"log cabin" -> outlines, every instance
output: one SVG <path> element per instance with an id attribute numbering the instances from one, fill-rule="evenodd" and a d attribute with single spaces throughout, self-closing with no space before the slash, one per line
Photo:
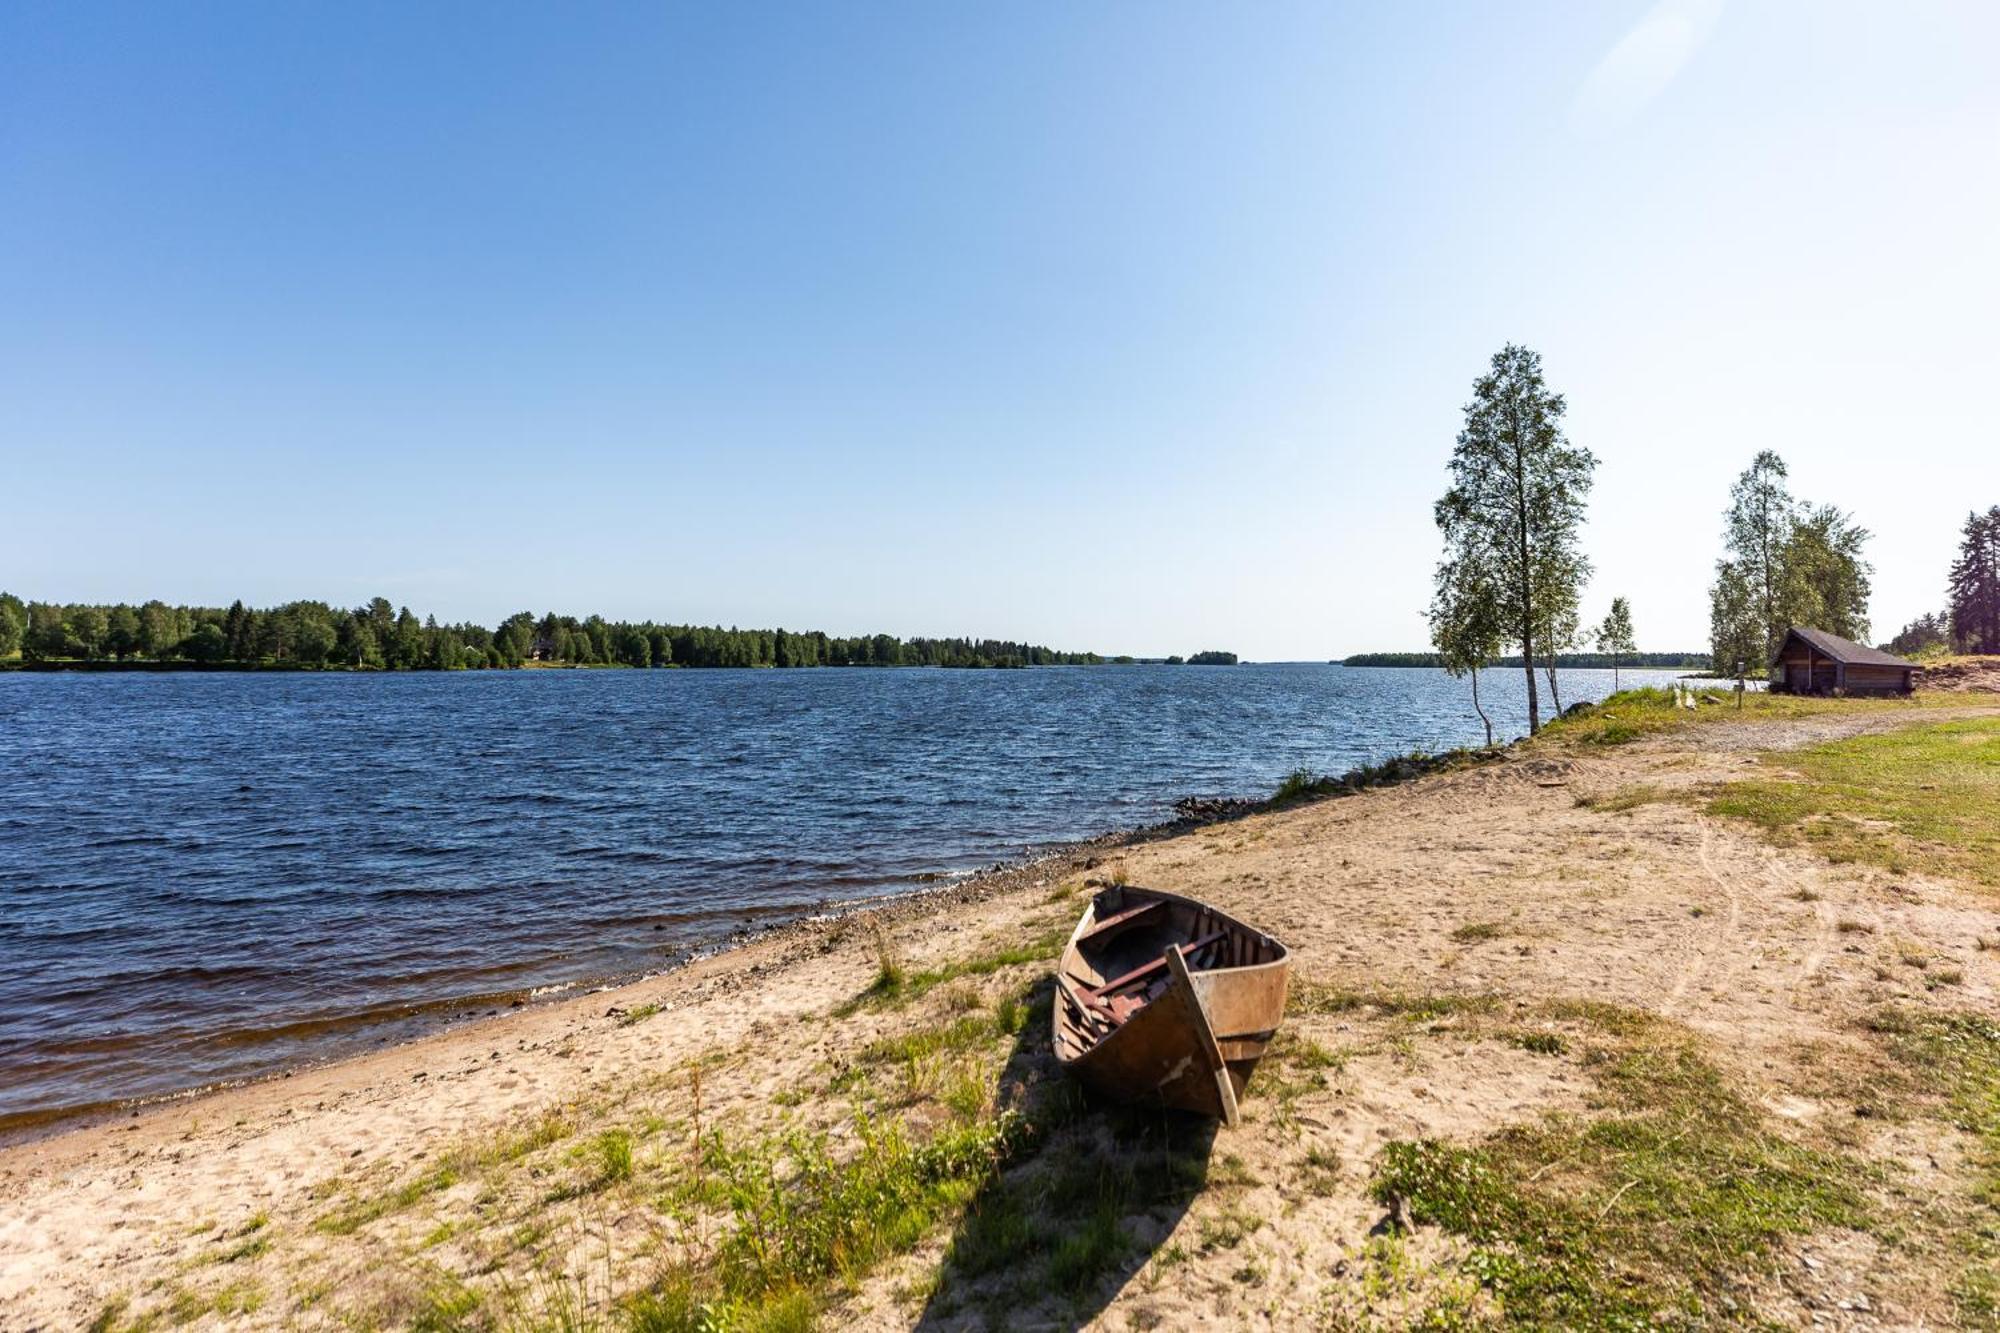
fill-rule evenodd
<path id="1" fill-rule="evenodd" d="M 1770 665 L 1771 689 L 1797 694 L 1907 695 L 1914 689 L 1914 673 L 1921 668 L 1906 660 L 1820 630 L 1795 626 L 1789 629 Z"/>

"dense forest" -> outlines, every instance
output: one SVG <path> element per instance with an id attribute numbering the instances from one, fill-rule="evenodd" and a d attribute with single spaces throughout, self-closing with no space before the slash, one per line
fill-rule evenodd
<path id="1" fill-rule="evenodd" d="M 25 663 L 165 663 L 228 668 L 448 670 L 519 667 L 529 665 L 722 668 L 852 666 L 924 666 L 982 668 L 1097 664 L 1097 654 L 1058 652 L 1040 645 L 960 638 L 833 637 L 823 633 L 656 624 L 520 612 L 491 629 L 471 623 L 441 624 L 379 598 L 352 610 L 304 600 L 266 609 L 169 606 L 157 600 L 135 606 L 28 602 L 0 592 L 0 660 L 18 655 Z"/>
<path id="2" fill-rule="evenodd" d="M 1595 668 L 1610 669 L 1614 666 L 1667 669 L 1687 669 L 1706 668 L 1710 661 L 1708 654 L 1663 652 L 1614 654 L 1598 652 L 1565 652 L 1555 655 L 1556 666 L 1563 668 Z M 1421 652 L 1378 652 L 1356 654 L 1340 660 L 1340 665 L 1358 667 L 1443 667 L 1442 654 Z M 1520 655 L 1494 657 L 1481 665 L 1492 667 L 1521 667 L 1523 663 Z"/>
<path id="3" fill-rule="evenodd" d="M 1961 545 L 1947 576 L 1946 608 L 1940 613 L 1928 613 L 1907 625 L 1887 645 L 1890 651 L 1907 655 L 1945 653 L 2000 654 L 2000 504 L 1983 512 L 1970 512 L 1961 531 Z"/>

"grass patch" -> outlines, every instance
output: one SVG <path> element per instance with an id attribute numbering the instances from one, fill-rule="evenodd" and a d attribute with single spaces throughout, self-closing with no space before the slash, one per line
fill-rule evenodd
<path id="1" fill-rule="evenodd" d="M 571 1127 L 560 1116 L 548 1115 L 528 1129 L 480 1147 L 463 1146 L 424 1173 L 390 1190 L 370 1196 L 354 1199 L 315 1220 L 314 1229 L 326 1234 L 345 1236 L 384 1216 L 409 1208 L 428 1196 L 450 1188 L 465 1177 L 518 1160 L 569 1135 Z"/>
<path id="2" fill-rule="evenodd" d="M 1294 980 L 1288 993 L 1286 1010 L 1289 1015 L 1318 1015 L 1351 1013 L 1368 1010 L 1421 1023 L 1462 1015 L 1479 1015 L 1491 1012 L 1498 1003 L 1497 997 L 1487 994 L 1413 994 L 1391 991 L 1363 991 Z"/>
<path id="3" fill-rule="evenodd" d="M 1619 1027 L 1642 1035 L 1586 1053 L 1610 1114 L 1594 1119 L 1563 1117 L 1506 1129 L 1471 1147 L 1430 1140 L 1392 1142 L 1383 1152 L 1371 1192 L 1385 1205 L 1403 1202 L 1416 1222 L 1441 1226 L 1472 1243 L 1465 1269 L 1487 1288 L 1507 1321 L 1521 1326 L 1626 1329 L 1723 1317 L 1718 1307 L 1735 1280 L 1766 1262 L 1784 1237 L 1863 1221 L 1858 1168 L 1852 1162 L 1801 1148 L 1773 1132 L 1753 1106 L 1699 1055 L 1691 1038 L 1641 1017 L 1628 1017 Z"/>
<path id="4" fill-rule="evenodd" d="M 636 1006 L 622 1014 L 618 1020 L 618 1027 L 629 1027 L 645 1021 L 661 1012 L 661 1005 L 657 1003 L 647 1003 Z"/>
<path id="5" fill-rule="evenodd" d="M 834 1017 L 848 1017 L 865 1007 L 895 1007 L 922 997 L 940 986 L 966 978 L 987 976 L 1013 966 L 1050 961 L 1058 957 L 1070 934 L 1068 926 L 1054 928 L 1023 944 L 1005 947 L 983 956 L 949 962 L 937 968 L 911 971 L 892 958 L 882 958 L 875 978 L 863 993 L 835 1008 Z"/>
<path id="6" fill-rule="evenodd" d="M 1368 788 L 1392 785 L 1435 773 L 1487 761 L 1497 756 L 1495 752 L 1460 748 L 1436 755 L 1421 750 L 1356 767 L 1339 776 L 1319 772 L 1308 767 L 1295 769 L 1285 777 L 1269 799 L 1269 805 L 1282 807 L 1308 801 L 1350 795 Z"/>
<path id="7" fill-rule="evenodd" d="M 1975 1140 L 1970 1156 L 1977 1175 L 1972 1189 L 1945 1233 L 1961 1250 L 1965 1262 L 1951 1293 L 1966 1326 L 2000 1327 L 2000 1022 L 1983 1015 L 1968 1013 L 1941 1015 L 1889 1008 L 1876 1015 L 1869 1025 L 1923 1088 L 1939 1101 L 1949 1122 Z"/>
<path id="8" fill-rule="evenodd" d="M 1506 933 L 1506 924 L 1499 922 L 1475 922 L 1461 925 L 1452 931 L 1450 937 L 1453 941 L 1464 944 L 1474 944 L 1498 939 Z"/>
<path id="9" fill-rule="evenodd" d="M 597 1161 L 599 1181 L 606 1184 L 627 1180 L 632 1176 L 634 1168 L 632 1135 L 625 1129 L 611 1129 L 600 1133 L 593 1141 L 593 1152 Z"/>
<path id="10" fill-rule="evenodd" d="M 1851 738 L 1766 758 L 1767 764 L 1784 771 L 1727 785 L 1709 802 L 1710 813 L 1751 822 L 1777 842 L 1811 847 L 1835 861 L 1866 862 L 1897 871 L 1917 869 L 2000 887 L 2000 718 L 1979 718 L 1918 726 Z"/>
<path id="11" fill-rule="evenodd" d="M 1919 694 L 1911 698 L 1871 699 L 1837 699 L 1746 691 L 1739 710 L 1732 682 L 1699 686 L 1694 690 L 1695 708 L 1680 708 L 1673 690 L 1659 687 L 1641 687 L 1617 692 L 1595 705 L 1545 723 L 1540 736 L 1543 743 L 1594 745 L 1621 745 L 1683 726 L 1726 721 L 1777 721 L 1826 715 L 1891 710 L 1920 715 L 1924 708 L 1965 702 L 1931 694 Z"/>

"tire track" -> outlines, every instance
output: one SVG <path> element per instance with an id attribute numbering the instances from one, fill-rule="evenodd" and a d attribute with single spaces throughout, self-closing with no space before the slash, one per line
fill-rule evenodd
<path id="1" fill-rule="evenodd" d="M 1722 938 L 1733 938 L 1741 934 L 1742 898 L 1731 880 L 1717 870 L 1712 856 L 1713 826 L 1707 818 L 1698 813 L 1694 816 L 1701 835 L 1698 851 L 1698 859 L 1703 872 L 1728 900 L 1729 908 L 1722 930 Z M 1715 950 L 1697 948 L 1695 956 L 1688 960 L 1662 1006 L 1663 1012 L 1670 1014 L 1678 1007 L 1692 986 L 1708 973 Z M 1714 935 L 1713 930 L 1700 933 Z"/>

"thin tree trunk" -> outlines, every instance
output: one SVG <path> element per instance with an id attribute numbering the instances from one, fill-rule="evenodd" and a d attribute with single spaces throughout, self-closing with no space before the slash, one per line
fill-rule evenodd
<path id="1" fill-rule="evenodd" d="M 1493 746 L 1492 724 L 1480 701 L 1479 692 L 1479 668 L 1474 666 L 1471 673 L 1472 697 L 1475 709 L 1484 724 L 1486 736 L 1486 748 L 1491 750 Z"/>
<path id="2" fill-rule="evenodd" d="M 1619 661 L 1618 656 L 1614 653 L 1614 693 L 1619 692 Z"/>
<path id="3" fill-rule="evenodd" d="M 1525 472 L 1521 426 L 1518 412 L 1511 413 L 1514 429 L 1514 458 L 1516 477 L 1517 542 L 1520 565 L 1522 615 L 1521 638 L 1529 720 L 1530 736 L 1537 734 L 1540 726 L 1538 690 L 1535 674 L 1533 573 L 1528 532 Z"/>
<path id="4" fill-rule="evenodd" d="M 1548 656 L 1545 668 L 1549 680 L 1553 713 L 1558 718 L 1562 711 L 1558 686 L 1558 669 L 1555 652 L 1551 651 Z"/>

